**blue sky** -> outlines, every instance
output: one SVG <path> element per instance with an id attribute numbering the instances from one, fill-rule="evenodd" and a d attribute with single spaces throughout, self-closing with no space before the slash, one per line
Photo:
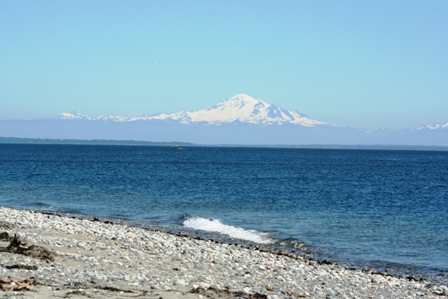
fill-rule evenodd
<path id="1" fill-rule="evenodd" d="M 288 109 L 301 111 L 311 118 L 339 125 L 371 129 L 386 127 L 395 129 L 448 121 L 448 1 L 441 0 L 415 1 L 259 1 L 174 1 L 82 1 L 17 1 L 0 1 L 0 119 L 27 119 L 58 116 L 62 112 L 75 111 L 90 115 L 117 114 L 127 116 L 203 109 L 238 93 L 244 93 Z"/>

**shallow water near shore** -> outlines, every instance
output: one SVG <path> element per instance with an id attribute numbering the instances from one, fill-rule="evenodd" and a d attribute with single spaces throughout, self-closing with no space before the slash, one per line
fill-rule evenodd
<path id="1" fill-rule="evenodd" d="M 188 233 L 193 235 L 220 239 L 229 242 L 255 242 L 263 245 L 295 252 L 359 267 L 374 268 L 380 271 L 410 275 L 430 275 L 443 282 L 448 280 L 448 152 L 422 151 L 249 148 L 190 147 L 179 150 L 163 147 L 70 145 L 22 145 L 2 144 L 0 148 L 0 205 L 46 211 L 120 219 L 136 225 Z"/>

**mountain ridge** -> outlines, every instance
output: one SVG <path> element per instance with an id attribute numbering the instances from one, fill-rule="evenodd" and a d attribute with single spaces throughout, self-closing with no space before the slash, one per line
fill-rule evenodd
<path id="1" fill-rule="evenodd" d="M 152 115 L 143 114 L 135 117 L 114 115 L 92 116 L 84 115 L 77 112 L 63 112 L 60 118 L 53 118 L 29 120 L 0 120 L 0 136 L 9 137 L 32 138 L 135 140 L 157 142 L 169 142 L 173 141 L 212 145 L 216 144 L 243 145 L 328 145 L 333 144 L 357 146 L 361 145 L 448 146 L 448 123 L 435 123 L 431 125 L 424 125 L 411 129 L 394 130 L 383 128 L 376 130 L 363 130 L 329 124 L 325 122 L 308 118 L 305 114 L 294 110 L 288 110 L 244 94 L 238 94 L 205 109 L 194 111 L 182 111 L 171 114 L 163 113 Z"/>
<path id="2" fill-rule="evenodd" d="M 270 104 L 262 100 L 254 98 L 246 94 L 237 94 L 232 97 L 221 101 L 214 105 L 204 109 L 193 111 L 187 111 L 185 110 L 174 113 L 144 114 L 133 116 L 108 115 L 92 116 L 79 113 L 75 111 L 71 112 L 61 112 L 59 119 L 66 120 L 103 121 L 119 122 L 152 121 L 170 123 L 176 123 L 184 125 L 198 124 L 203 125 L 213 125 L 218 126 L 226 124 L 244 123 L 260 125 L 277 125 L 292 124 L 310 128 L 314 127 L 323 126 L 340 127 L 340 126 L 309 118 L 307 115 L 296 110 L 288 110 L 274 104 Z M 399 130 L 414 131 L 431 130 L 429 131 L 448 130 L 448 121 L 444 123 L 437 123 L 422 125 L 412 128 L 405 128 Z M 367 134 L 381 134 L 398 131 L 386 128 L 371 130 L 363 130 Z"/>
<path id="3" fill-rule="evenodd" d="M 430 125 L 422 125 L 418 127 L 413 129 L 414 130 L 424 130 L 426 129 L 431 130 L 435 130 L 448 129 L 448 121 L 445 123 L 434 123 Z"/>
<path id="4" fill-rule="evenodd" d="M 70 113 L 66 112 L 61 113 L 61 119 L 68 120 L 87 120 L 91 121 L 98 120 L 102 120 L 123 122 L 140 120 L 147 121 L 153 120 L 160 121 L 172 121 L 187 124 L 199 123 L 213 125 L 218 125 L 238 122 L 265 125 L 281 125 L 285 123 L 289 123 L 308 127 L 312 127 L 320 125 L 328 125 L 327 123 L 309 118 L 305 115 L 295 110 L 288 110 L 252 97 L 245 94 L 238 94 L 230 98 L 222 101 L 205 109 L 194 111 L 182 111 L 170 114 L 164 113 L 153 115 L 143 115 L 132 117 L 114 115 L 93 117 L 75 112 Z"/>

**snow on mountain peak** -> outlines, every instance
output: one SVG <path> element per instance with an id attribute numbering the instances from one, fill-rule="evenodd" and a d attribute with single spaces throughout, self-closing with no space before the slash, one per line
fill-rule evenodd
<path id="1" fill-rule="evenodd" d="M 190 112 L 185 112 L 193 123 L 204 122 L 212 124 L 239 122 L 258 124 L 279 124 L 288 123 L 297 124 L 305 126 L 312 126 L 326 124 L 323 122 L 316 121 L 310 119 L 296 111 L 289 111 L 256 99 L 246 94 L 238 94 L 230 98 L 222 101 L 213 106 L 206 109 Z"/>
<path id="2" fill-rule="evenodd" d="M 261 121 L 261 119 L 254 119 L 254 116 L 263 110 L 270 106 L 270 105 L 260 100 L 257 100 L 245 94 L 239 94 L 220 102 L 213 106 L 206 109 L 192 112 L 187 112 L 193 122 L 225 123 L 228 123 L 238 121 L 244 122 L 257 123 Z"/>
<path id="3" fill-rule="evenodd" d="M 448 129 L 448 121 L 445 123 L 435 123 L 431 125 L 423 125 L 416 128 L 415 130 L 421 130 L 426 129 L 433 130 Z"/>
<path id="4" fill-rule="evenodd" d="M 268 106 L 270 105 L 261 100 L 257 100 L 254 98 L 248 95 L 244 94 L 237 94 L 229 99 L 222 101 L 218 104 L 222 103 L 226 103 L 232 105 L 236 107 L 240 107 L 240 108 L 248 105 L 253 106 L 261 104 L 264 105 Z"/>
<path id="5" fill-rule="evenodd" d="M 290 111 L 254 98 L 245 94 L 238 94 L 230 98 L 222 101 L 213 106 L 202 110 L 192 111 L 183 111 L 172 114 L 163 113 L 151 116 L 145 115 L 134 117 L 108 116 L 91 117 L 76 113 L 62 113 L 61 119 L 76 120 L 76 119 L 95 120 L 126 121 L 145 120 L 162 120 L 179 122 L 183 124 L 202 123 L 218 125 L 226 123 L 240 122 L 244 123 L 263 124 L 263 125 L 288 123 L 311 127 L 318 125 L 326 125 L 326 123 L 310 119 L 297 111 Z"/>
<path id="6" fill-rule="evenodd" d="M 61 119 L 78 119 L 82 119 L 86 117 L 87 116 L 77 113 L 79 112 L 74 111 L 72 112 L 65 112 L 61 113 Z"/>

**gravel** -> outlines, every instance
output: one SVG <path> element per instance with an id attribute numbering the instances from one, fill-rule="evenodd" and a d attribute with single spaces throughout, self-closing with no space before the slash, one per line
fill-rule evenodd
<path id="1" fill-rule="evenodd" d="M 11 242 L 7 239 L 0 240 L 0 280 L 0 298 L 46 298 L 51 297 L 74 298 L 102 298 L 106 297 L 125 298 L 257 298 L 448 298 L 448 287 L 421 280 L 405 279 L 377 273 L 373 270 L 367 271 L 348 269 L 335 264 L 323 264 L 297 256 L 291 256 L 207 240 L 203 240 L 118 224 L 50 215 L 38 212 L 0 207 L 0 234 L 5 232 L 10 236 L 16 235 L 26 248 L 32 245 L 51 251 L 53 259 L 9 252 L 5 249 Z M 27 285 L 23 290 L 18 290 L 19 285 Z"/>

